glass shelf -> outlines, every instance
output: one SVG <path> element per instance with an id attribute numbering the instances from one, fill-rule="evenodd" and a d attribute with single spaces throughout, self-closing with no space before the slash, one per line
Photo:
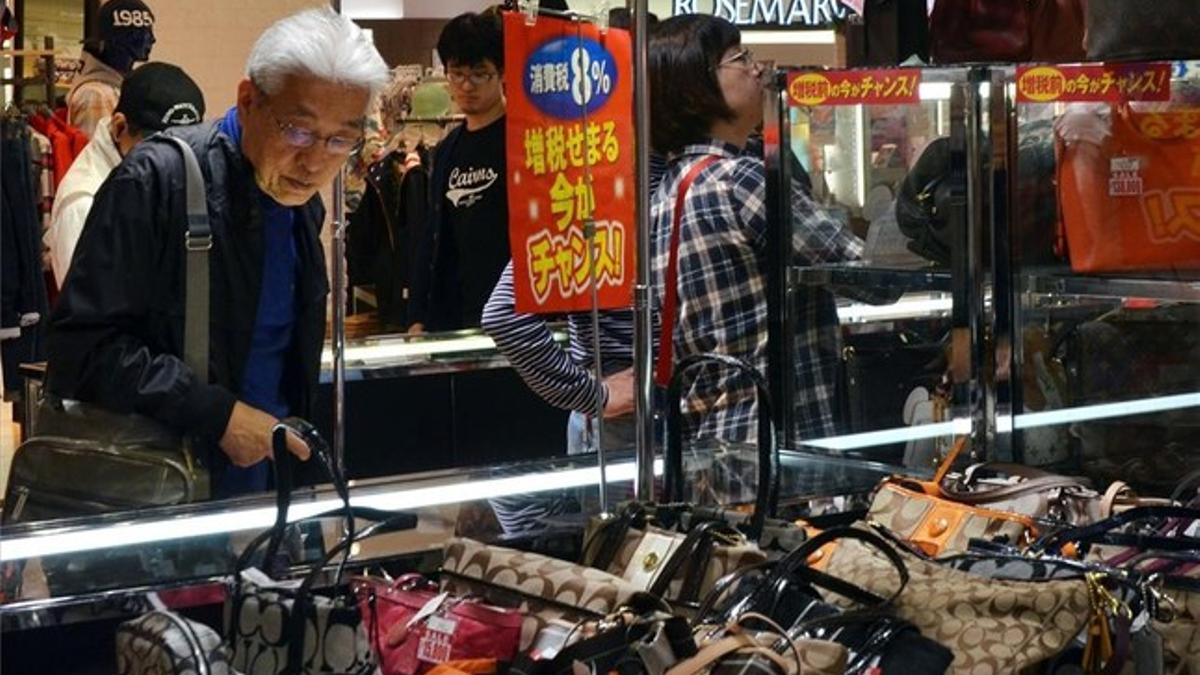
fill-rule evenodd
<path id="1" fill-rule="evenodd" d="M 899 289 L 905 292 L 951 292 L 951 272 L 945 268 L 925 267 L 912 268 L 875 266 L 859 262 L 811 266 L 794 266 L 791 271 L 791 282 L 796 285 L 826 285 L 859 287 L 870 286 Z"/>
<path id="2" fill-rule="evenodd" d="M 1200 302 L 1200 280 L 1181 280 L 1177 278 L 1082 276 L 1063 272 L 1058 274 L 1030 274 L 1025 276 L 1025 287 L 1028 292 L 1046 294 L 1118 299 L 1136 298 L 1175 302 Z"/>

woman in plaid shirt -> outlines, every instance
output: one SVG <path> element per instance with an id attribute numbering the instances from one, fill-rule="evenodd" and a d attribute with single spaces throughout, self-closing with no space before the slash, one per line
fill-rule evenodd
<path id="1" fill-rule="evenodd" d="M 660 23 L 649 47 L 653 149 L 669 157 L 669 166 L 652 203 L 652 248 L 657 310 L 661 319 L 675 205 L 681 182 L 696 163 L 711 155 L 717 159 L 698 173 L 686 195 L 680 226 L 677 278 L 678 304 L 673 343 L 675 361 L 692 354 L 717 352 L 743 358 L 765 372 L 768 330 L 766 289 L 767 249 L 766 169 L 761 155 L 744 152 L 749 138 L 762 123 L 764 69 L 741 44 L 739 30 L 730 22 L 707 15 L 684 15 Z M 832 293 L 813 288 L 799 293 L 795 341 L 797 372 L 795 409 L 801 440 L 835 434 L 836 375 L 840 351 L 837 314 Z M 754 439 L 757 411 L 754 386 L 747 378 L 726 370 L 696 369 L 684 403 L 685 433 L 692 437 L 744 441 Z M 854 260 L 861 255 L 863 243 L 811 200 L 803 190 L 793 190 L 794 242 L 798 264 Z"/>

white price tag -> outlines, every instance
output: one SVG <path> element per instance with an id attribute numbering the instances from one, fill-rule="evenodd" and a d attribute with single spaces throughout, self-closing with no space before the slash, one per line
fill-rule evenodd
<path id="1" fill-rule="evenodd" d="M 425 632 L 418 645 L 417 656 L 418 660 L 434 663 L 444 663 L 451 660 L 452 652 L 452 639 L 457 623 L 453 620 L 442 617 L 435 616 L 430 618 L 425 627 Z"/>
<path id="2" fill-rule="evenodd" d="M 439 594 L 426 603 L 407 623 L 406 628 L 411 629 L 413 625 L 417 624 L 438 610 L 449 595 L 444 592 Z"/>

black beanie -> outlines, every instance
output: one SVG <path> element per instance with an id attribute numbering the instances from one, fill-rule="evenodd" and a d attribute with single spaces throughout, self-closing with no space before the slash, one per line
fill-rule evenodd
<path id="1" fill-rule="evenodd" d="M 154 23 L 154 16 L 149 7 L 141 0 L 109 0 L 100 7 L 98 17 L 99 36 L 101 40 L 111 40 L 118 34 L 127 32 L 152 30 Z"/>

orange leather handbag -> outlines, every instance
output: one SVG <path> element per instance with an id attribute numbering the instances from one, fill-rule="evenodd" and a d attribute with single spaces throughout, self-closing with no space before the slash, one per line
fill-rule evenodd
<path id="1" fill-rule="evenodd" d="M 958 439 L 931 481 L 924 481 L 898 476 L 887 477 L 880 485 L 868 513 L 869 520 L 885 528 L 930 556 L 942 556 L 966 551 L 971 539 L 1003 540 L 1012 545 L 1022 545 L 1033 541 L 1039 532 L 1034 520 L 1029 516 L 953 501 L 945 496 L 943 483 L 955 461 L 966 446 L 967 437 Z"/>
<path id="2" fill-rule="evenodd" d="M 1142 113 L 1132 111 L 1128 105 L 1117 105 L 1111 111 L 1111 133 L 1100 144 L 1084 141 L 1066 143 L 1059 141 L 1058 185 L 1061 214 L 1060 243 L 1063 235 L 1073 271 L 1082 272 L 1200 269 L 1200 109 L 1194 108 Z M 1075 121 L 1066 116 L 1059 120 L 1061 128 Z M 1077 112 L 1068 115 L 1088 116 L 1094 112 Z"/>

